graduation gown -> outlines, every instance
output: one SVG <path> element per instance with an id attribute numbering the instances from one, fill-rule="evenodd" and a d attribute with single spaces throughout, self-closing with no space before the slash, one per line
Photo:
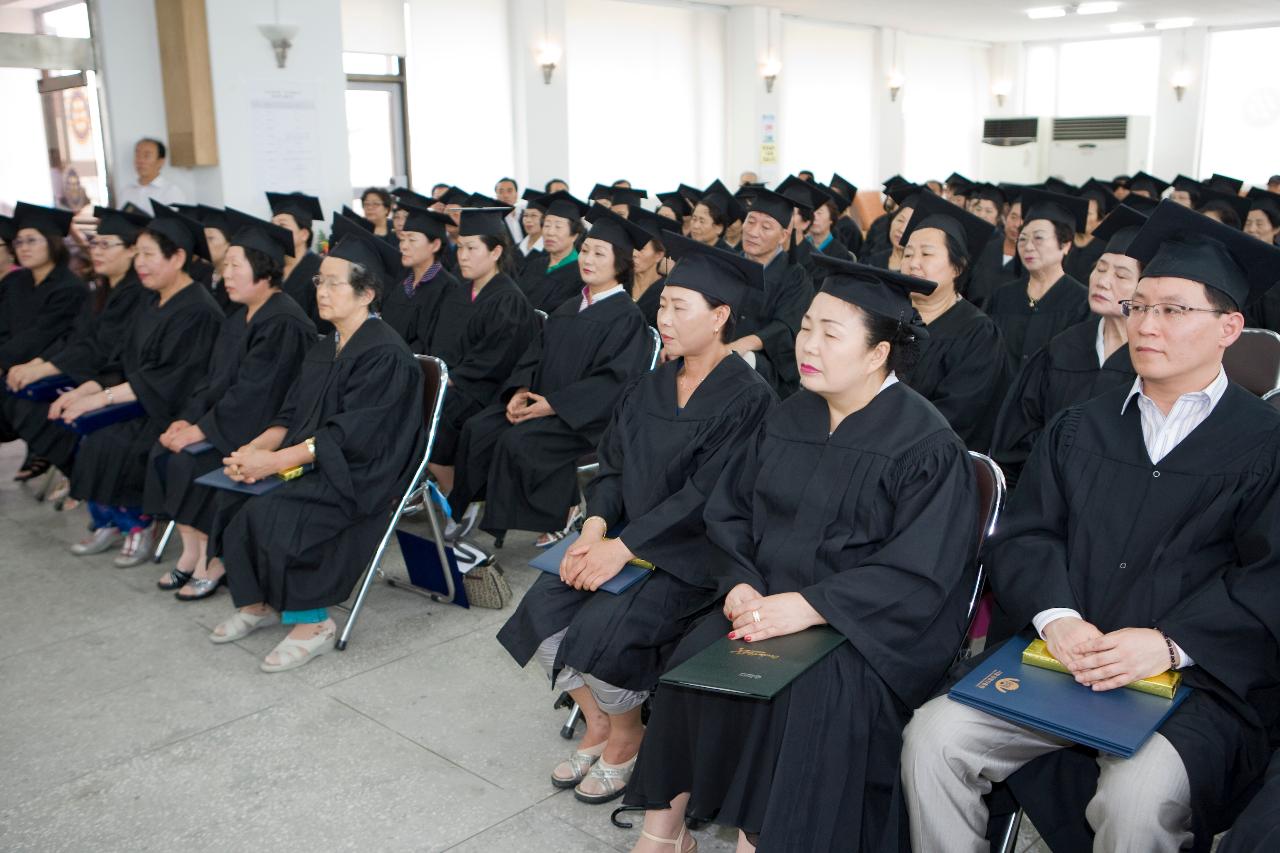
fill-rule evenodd
<path id="1" fill-rule="evenodd" d="M 1131 388 L 1117 388 L 1057 415 L 1037 443 L 986 552 L 996 604 L 990 645 L 1030 625 L 1035 614 L 1052 607 L 1071 607 L 1105 633 L 1122 628 L 1158 626 L 1196 662 L 1182 671 L 1185 685 L 1194 691 L 1159 729 L 1181 755 L 1190 781 L 1196 849 L 1206 851 L 1214 833 L 1226 829 L 1238 800 L 1265 768 L 1271 755 L 1267 735 L 1280 717 L 1280 526 L 1280 413 L 1233 382 L 1208 417 L 1158 463 L 1152 464 L 1144 443 L 1137 401 L 1120 411 Z M 1098 769 L 1089 750 L 1074 747 L 1035 760 L 1010 778 L 1010 786 L 1049 845 L 1056 850 L 1088 849 L 1091 834 L 1082 812 L 1096 785 Z"/>
<path id="2" fill-rule="evenodd" d="M 1025 287 L 1026 281 L 1025 274 L 1021 273 L 1019 264 L 1016 254 L 1006 262 L 1003 254 L 1003 235 L 997 232 L 979 254 L 968 273 L 966 285 L 963 291 L 965 296 L 971 303 L 984 310 L 988 308 L 991 297 L 1000 286 L 1016 279 L 1021 281 Z"/>
<path id="3" fill-rule="evenodd" d="M 993 458 L 1003 469 L 1010 489 L 1016 484 L 1022 468 L 1046 425 L 1057 414 L 1070 406 L 1082 403 L 1116 387 L 1131 387 L 1135 377 L 1128 346 L 1121 346 L 1099 367 L 1096 340 L 1101 319 L 1091 318 L 1060 333 L 1028 360 L 1007 393 L 1000 408 L 991 445 Z"/>
<path id="4" fill-rule="evenodd" d="M 536 257 L 530 256 L 518 280 L 519 285 L 534 308 L 549 314 L 570 298 L 579 299 L 584 284 L 581 280 L 575 252 L 573 260 L 567 260 L 554 270 L 548 273 L 550 256 L 546 254 Z"/>
<path id="5" fill-rule="evenodd" d="M 793 263 L 799 264 L 809 277 L 814 291 L 819 291 L 828 273 L 828 269 L 817 264 L 814 259 L 817 254 L 821 254 L 834 258 L 851 261 L 855 260 L 854 256 L 837 237 L 833 236 L 820 250 L 812 241 L 806 238 L 796 245 L 793 250 Z"/>
<path id="6" fill-rule="evenodd" d="M 418 284 L 411 296 L 406 294 L 403 283 L 405 277 L 414 275 L 410 269 L 387 289 L 380 302 L 379 315 L 384 322 L 404 338 L 413 352 L 420 353 L 428 352 L 422 340 L 428 334 L 435 321 L 435 316 L 447 292 L 458 285 L 458 279 L 441 266 L 431 280 Z"/>
<path id="7" fill-rule="evenodd" d="M 196 478 L 222 465 L 222 459 L 260 434 L 278 411 L 296 380 L 303 356 L 316 342 L 316 329 L 299 305 L 285 293 L 276 291 L 246 323 L 247 309 L 244 305 L 223 321 L 204 379 L 191 394 L 177 419 L 197 425 L 213 447 L 199 454 L 173 453 L 156 443 L 151 450 L 144 495 L 144 510 L 150 514 L 164 516 L 208 533 L 212 520 L 215 491 L 193 484 Z"/>
<path id="8" fill-rule="evenodd" d="M 774 408 L 757 434 L 728 465 L 708 501 L 705 517 L 709 538 L 724 551 L 718 574 L 721 594 L 743 581 L 766 595 L 798 591 L 847 641 L 765 703 L 661 684 L 656 694 L 648 729 L 626 797 L 628 803 L 663 809 L 680 792 L 691 791 L 687 814 L 759 834 L 760 851 L 890 851 L 906 847 L 898 787 L 901 733 L 910 715 L 943 676 L 962 640 L 973 579 L 978 491 L 965 446 L 933 406 L 903 383 L 894 383 L 830 433 L 827 403 L 804 389 Z M 731 630 L 720 601 L 678 645 L 670 664 L 686 660 Z"/>
<path id="9" fill-rule="evenodd" d="M 58 348 L 73 328 L 89 293 L 89 287 L 63 264 L 52 269 L 38 286 L 30 270 L 22 269 L 6 276 L 0 289 L 0 373 Z"/>
<path id="10" fill-rule="evenodd" d="M 892 248 L 884 248 L 873 253 L 867 256 L 864 262 L 868 265 L 883 269 L 889 269 L 889 262 L 892 256 Z"/>
<path id="11" fill-rule="evenodd" d="M 869 256 L 887 249 L 891 248 L 889 241 L 889 228 L 892 218 L 889 214 L 885 213 L 875 219 L 868 228 L 866 236 L 862 246 L 862 254 Z"/>
<path id="12" fill-rule="evenodd" d="M 225 284 L 221 277 L 217 277 L 215 280 L 211 280 L 209 284 L 210 291 L 216 302 L 223 311 L 226 316 L 233 314 L 241 305 L 232 301 L 226 289 Z"/>
<path id="13" fill-rule="evenodd" d="M 647 369 L 651 346 L 639 309 L 624 292 L 598 301 L 581 312 L 577 300 L 566 300 L 547 319 L 541 331 L 520 358 L 495 403 L 468 419 L 463 428 L 456 456 L 457 474 L 450 500 L 455 519 L 459 519 L 473 500 L 487 500 L 481 528 L 494 532 L 509 530 L 553 531 L 563 528 L 569 507 L 577 502 L 576 460 L 594 449 L 627 382 Z M 556 414 L 513 425 L 506 418 L 505 405 L 520 387 L 545 396 Z"/>
<path id="14" fill-rule="evenodd" d="M 1272 759 L 1265 783 L 1236 822 L 1218 849 L 1218 853 L 1268 853 L 1280 848 L 1280 752 Z"/>
<path id="15" fill-rule="evenodd" d="M 343 603 L 368 565 L 396 505 L 420 463 L 425 446 L 421 371 L 403 339 L 382 321 L 373 317 L 365 321 L 338 353 L 333 336 L 320 341 L 308 351 L 283 406 L 267 426 L 283 426 L 288 431 L 281 447 L 293 446 L 313 436 L 317 455 L 314 470 L 265 494 L 246 499 L 220 492 L 210 538 L 210 556 L 220 556 L 226 567 L 230 592 L 236 607 L 264 601 L 276 610 L 308 610 Z"/>
<path id="16" fill-rule="evenodd" d="M 1081 282 L 1087 283 L 1097 261 L 1105 251 L 1107 242 L 1095 238 L 1083 246 L 1073 245 L 1064 262 L 1064 273 Z"/>
<path id="17" fill-rule="evenodd" d="M 756 368 L 771 384 L 780 397 L 786 397 L 798 388 L 799 378 L 794 349 L 795 341 L 803 316 L 814 296 L 814 288 L 807 274 L 800 265 L 792 263 L 784 250 L 778 253 L 764 268 L 765 287 L 763 293 L 753 290 L 744 301 L 734 335 L 739 338 L 757 334 L 763 342 L 763 350 L 756 352 Z"/>
<path id="18" fill-rule="evenodd" d="M 539 576 L 497 638 L 518 663 L 525 666 L 543 640 L 567 628 L 554 668 L 568 666 L 626 690 L 652 691 L 670 653 L 696 614 L 713 601 L 718 583 L 707 571 L 717 560 L 717 551 L 707 538 L 703 515 L 706 499 L 730 457 L 751 438 L 776 397 L 766 381 L 735 353 L 723 359 L 697 388 L 683 409 L 676 408 L 677 378 L 684 360 L 669 362 L 635 380 L 621 397 L 599 445 L 599 471 L 586 488 L 588 514 L 602 517 L 633 553 L 658 567 L 652 575 L 619 595 L 576 590 L 548 573 Z"/>
<path id="19" fill-rule="evenodd" d="M 667 278 L 663 276 L 658 279 L 647 288 L 635 302 L 639 308 L 647 326 L 657 328 L 657 314 L 660 307 L 661 294 Z"/>
<path id="20" fill-rule="evenodd" d="M 970 450 L 985 452 L 989 448 L 997 409 L 1007 384 L 1008 363 L 999 330 L 990 318 L 964 299 L 958 299 L 950 308 L 927 325 L 928 337 L 920 341 L 921 355 L 915 366 L 899 378 L 933 403 Z"/>
<path id="21" fill-rule="evenodd" d="M 85 300 L 73 331 L 67 339 L 44 357 L 77 386 L 92 379 L 109 386 L 122 380 L 121 356 L 137 314 L 149 301 L 148 293 L 131 269 L 110 291 L 100 311 L 93 312 L 93 299 Z M 0 412 L 27 444 L 31 455 L 48 459 L 62 471 L 69 472 L 79 437 L 47 419 L 49 403 L 31 401 L 16 396 L 6 395 L 0 398 Z"/>
<path id="22" fill-rule="evenodd" d="M 990 300 L 987 313 L 1000 329 L 1015 373 L 1039 350 L 1055 336 L 1066 329 L 1089 318 L 1088 291 L 1084 284 L 1064 274 L 1044 294 L 1034 307 L 1030 306 L 1024 281 L 1013 281 L 998 289 Z"/>
<path id="23" fill-rule="evenodd" d="M 102 428 L 82 438 L 71 479 L 71 496 L 112 506 L 139 507 L 143 504 L 148 453 L 160 434 L 175 420 L 206 371 L 216 336 L 225 318 L 209 291 L 194 281 L 160 305 L 153 293 L 134 321 L 131 337 L 122 354 L 123 373 L 145 411 L 144 416 Z"/>
<path id="24" fill-rule="evenodd" d="M 516 283 L 507 274 L 498 273 L 472 300 L 472 284 L 451 278 L 429 325 L 413 343 L 413 349 L 442 358 L 448 367 L 451 386 L 446 394 L 432 453 L 432 462 L 445 465 L 453 465 L 461 430 L 466 420 L 493 402 L 521 356 L 529 346 L 540 328 L 540 320 Z"/>
<path id="25" fill-rule="evenodd" d="M 315 294 L 313 279 L 319 272 L 322 257 L 314 252 L 307 251 L 284 280 L 282 289 L 288 295 L 301 307 L 316 327 L 319 334 L 330 334 L 333 330 L 332 325 L 319 317 Z"/>
<path id="26" fill-rule="evenodd" d="M 838 239 L 851 254 L 856 258 L 863 249 L 864 240 L 863 235 L 857 223 L 848 217 L 842 216 L 834 223 L 834 231 Z"/>

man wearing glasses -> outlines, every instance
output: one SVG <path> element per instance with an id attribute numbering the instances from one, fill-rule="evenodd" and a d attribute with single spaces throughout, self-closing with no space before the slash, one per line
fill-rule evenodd
<path id="1" fill-rule="evenodd" d="M 1280 251 L 1167 200 L 1159 206 L 1126 251 L 1143 264 L 1143 277 L 1124 307 L 1136 382 L 1064 411 L 1050 423 L 1030 458 L 986 555 L 998 608 L 993 643 L 1032 625 L 1084 689 L 1112 690 L 1171 669 L 1180 670 L 1191 695 L 1129 760 L 1090 752 L 1061 739 L 997 719 L 941 697 L 919 709 L 906 732 L 902 769 L 915 850 L 985 850 L 988 813 L 981 797 L 1005 778 L 1052 849 L 1176 851 L 1226 828 L 1237 800 L 1263 772 L 1270 755 L 1267 736 L 1280 714 L 1280 413 L 1226 378 L 1221 357 L 1245 326 L 1240 306 L 1280 277 Z"/>

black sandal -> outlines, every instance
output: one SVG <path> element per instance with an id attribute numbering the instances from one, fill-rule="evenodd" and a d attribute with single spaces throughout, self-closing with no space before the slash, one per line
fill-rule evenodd
<path id="1" fill-rule="evenodd" d="M 163 591 L 174 591 L 179 589 L 186 585 L 194 576 L 194 572 L 186 572 L 173 567 L 165 579 L 156 582 L 156 586 Z"/>
<path id="2" fill-rule="evenodd" d="M 21 470 L 16 473 L 13 479 L 16 482 L 28 482 L 41 476 L 47 472 L 51 466 L 50 460 L 37 457 L 27 461 Z"/>

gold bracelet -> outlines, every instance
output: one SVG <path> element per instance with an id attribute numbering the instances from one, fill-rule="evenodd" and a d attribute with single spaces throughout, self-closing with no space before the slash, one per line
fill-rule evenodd
<path id="1" fill-rule="evenodd" d="M 314 437 L 308 437 L 304 442 L 313 459 L 315 459 L 317 455 Z"/>
<path id="2" fill-rule="evenodd" d="M 596 515 L 589 517 L 583 521 L 583 529 L 591 520 L 599 520 L 604 528 L 607 533 L 608 525 L 606 521 L 603 517 Z"/>

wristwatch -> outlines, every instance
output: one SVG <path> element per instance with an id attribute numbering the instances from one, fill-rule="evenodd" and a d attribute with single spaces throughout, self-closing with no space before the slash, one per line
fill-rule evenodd
<path id="1" fill-rule="evenodd" d="M 304 442 L 313 459 L 316 459 L 316 452 L 315 437 L 308 437 Z"/>

